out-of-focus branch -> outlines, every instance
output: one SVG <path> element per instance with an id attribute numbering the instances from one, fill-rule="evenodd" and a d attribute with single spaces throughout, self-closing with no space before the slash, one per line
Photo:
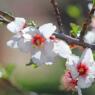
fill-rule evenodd
<path id="1" fill-rule="evenodd" d="M 5 12 L 1 11 L 0 12 L 0 22 L 4 22 L 2 23 L 7 24 L 15 19 L 14 18 L 14 17 Z"/>
<path id="2" fill-rule="evenodd" d="M 82 29 L 80 35 L 80 41 L 83 41 L 83 38 L 87 30 L 88 26 L 91 22 L 91 19 L 94 13 L 95 9 L 95 4 L 93 4 L 93 6 L 91 10 L 88 15 L 88 16 L 85 20 L 83 24 Z"/>
<path id="3" fill-rule="evenodd" d="M 59 10 L 58 3 L 57 4 L 56 0 L 50 0 L 51 3 L 54 9 L 57 21 L 57 22 L 60 32 L 63 32 L 63 25 L 60 12 Z"/>

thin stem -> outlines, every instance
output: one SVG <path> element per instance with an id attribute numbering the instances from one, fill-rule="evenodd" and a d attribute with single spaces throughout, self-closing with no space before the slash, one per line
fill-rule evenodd
<path id="1" fill-rule="evenodd" d="M 1 11 L 0 12 L 0 21 L 4 23 L 5 24 L 7 24 L 14 20 L 14 17 L 5 12 Z"/>
<path id="2" fill-rule="evenodd" d="M 90 44 L 80 41 L 79 39 L 73 38 L 72 37 L 67 35 L 63 33 L 55 33 L 53 34 L 57 37 L 55 38 L 58 38 L 65 41 L 69 44 L 73 44 L 81 46 L 85 48 L 87 47 L 93 49 L 91 50 L 95 50 L 95 44 Z"/>
<path id="3" fill-rule="evenodd" d="M 57 22 L 60 32 L 63 32 L 63 25 L 60 12 L 58 5 L 59 4 L 55 1 L 57 0 L 50 0 L 51 3 L 54 9 L 57 21 Z"/>
<path id="4" fill-rule="evenodd" d="M 83 41 L 83 38 L 87 30 L 89 24 L 90 24 L 92 16 L 93 16 L 95 9 L 95 4 L 94 4 L 91 10 L 88 15 L 87 20 L 86 18 L 83 24 L 80 36 L 80 41 Z"/>
<path id="5" fill-rule="evenodd" d="M 0 12 L 0 16 L 4 17 L 9 20 L 13 21 L 14 19 L 15 18 L 11 15 L 5 12 L 1 11 Z"/>

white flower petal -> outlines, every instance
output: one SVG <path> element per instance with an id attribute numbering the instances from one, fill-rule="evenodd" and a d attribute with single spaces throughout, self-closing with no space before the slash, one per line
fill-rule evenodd
<path id="1" fill-rule="evenodd" d="M 14 21 L 11 22 L 7 25 L 7 29 L 11 32 L 16 33 L 22 30 L 25 24 L 25 19 L 23 18 L 16 17 Z"/>
<path id="2" fill-rule="evenodd" d="M 75 79 L 79 74 L 76 67 L 77 67 L 77 65 L 79 61 L 79 57 L 74 55 L 70 55 L 72 56 L 68 56 L 70 57 L 68 58 L 66 63 L 66 67 L 71 73 L 73 78 Z"/>
<path id="3" fill-rule="evenodd" d="M 11 48 L 18 48 L 18 42 L 20 38 L 20 36 L 18 35 L 13 36 L 8 42 L 7 40 L 7 46 L 9 46 Z"/>
<path id="4" fill-rule="evenodd" d="M 54 58 L 54 56 L 50 56 L 52 55 L 48 56 L 47 53 L 44 49 L 44 48 L 38 51 L 36 48 L 36 51 L 34 47 L 34 51 L 32 53 L 32 61 L 37 64 L 39 65 L 43 64 L 50 65 L 48 64 L 53 64 Z"/>
<path id="5" fill-rule="evenodd" d="M 80 62 L 81 63 L 83 63 L 89 66 L 92 66 L 94 61 L 92 51 L 90 48 L 86 48 L 88 49 L 85 49 L 81 57 Z"/>
<path id="6" fill-rule="evenodd" d="M 36 53 L 32 55 L 32 61 L 37 64 L 39 65 L 47 63 L 46 62 L 46 58 L 44 54 L 43 55 L 41 51 L 37 51 L 39 52 L 34 52 Z"/>
<path id="7" fill-rule="evenodd" d="M 35 27 L 27 27 L 23 29 L 22 32 L 23 33 L 31 33 L 29 34 L 34 33 L 32 35 L 35 33 L 36 29 Z"/>
<path id="8" fill-rule="evenodd" d="M 84 42 L 91 44 L 95 43 L 95 30 L 93 31 L 89 31 L 84 37 Z"/>
<path id="9" fill-rule="evenodd" d="M 46 56 L 50 57 L 51 58 L 56 56 L 56 54 L 54 50 L 54 42 L 50 40 L 46 40 L 45 44 L 44 45 L 44 50 L 46 54 Z"/>
<path id="10" fill-rule="evenodd" d="M 80 77 L 78 80 L 78 87 L 81 88 L 87 88 L 91 86 L 94 81 L 94 78 L 89 78 L 89 76 L 85 77 L 87 78 Z"/>
<path id="11" fill-rule="evenodd" d="M 55 27 L 52 23 L 48 23 L 46 24 L 45 24 L 39 27 L 39 31 L 45 38 L 49 38 L 55 31 L 56 29 L 56 25 Z"/>
<path id="12" fill-rule="evenodd" d="M 91 10 L 93 6 L 92 2 L 91 4 L 90 2 L 88 5 L 89 10 Z"/>
<path id="13" fill-rule="evenodd" d="M 26 33 L 27 34 L 23 34 L 24 39 L 29 40 L 29 42 L 32 38 L 31 35 Z"/>
<path id="14" fill-rule="evenodd" d="M 12 40 L 8 40 L 10 41 L 7 41 L 7 46 L 9 46 L 11 48 L 18 48 L 17 41 Z"/>
<path id="15" fill-rule="evenodd" d="M 60 56 L 64 58 L 68 58 L 71 53 L 71 51 L 69 47 L 66 42 L 59 40 L 59 41 L 55 43 L 54 49 L 55 53 L 56 53 Z"/>
<path id="16" fill-rule="evenodd" d="M 29 41 L 25 42 L 23 38 L 21 38 L 18 43 L 18 46 L 20 50 L 27 53 L 28 52 L 32 53 L 31 52 L 32 50 L 32 46 L 31 41 Z"/>

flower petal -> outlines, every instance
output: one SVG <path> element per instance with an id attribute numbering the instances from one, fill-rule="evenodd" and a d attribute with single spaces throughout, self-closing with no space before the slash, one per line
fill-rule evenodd
<path id="1" fill-rule="evenodd" d="M 49 57 L 48 55 L 44 48 L 43 49 L 39 49 L 39 50 L 34 48 L 34 51 L 32 53 L 32 61 L 37 64 L 39 65 L 44 64 L 49 65 L 53 64 L 54 59 L 53 58 L 55 57 L 50 55 Z M 50 51 L 49 50 L 49 52 L 50 52 Z"/>
<path id="2" fill-rule="evenodd" d="M 54 50 L 54 42 L 50 40 L 46 40 L 45 44 L 44 45 L 44 50 L 46 54 L 46 56 L 51 57 L 49 58 L 54 57 L 56 56 L 56 54 Z"/>
<path id="3" fill-rule="evenodd" d="M 75 79 L 79 74 L 77 71 L 77 68 L 76 68 L 79 61 L 79 57 L 74 55 L 73 55 L 69 56 L 69 58 L 67 60 L 66 64 L 66 68 L 70 71 L 73 78 Z"/>
<path id="4" fill-rule="evenodd" d="M 11 22 L 7 25 L 7 29 L 11 32 L 16 33 L 20 31 L 24 28 L 25 23 L 25 19 L 23 18 L 16 17 L 14 21 Z"/>
<path id="5" fill-rule="evenodd" d="M 95 30 L 91 31 L 89 31 L 84 37 L 84 42 L 91 44 L 95 43 Z"/>
<path id="6" fill-rule="evenodd" d="M 88 49 L 85 49 L 81 57 L 80 62 L 81 63 L 83 63 L 89 66 L 93 65 L 94 60 L 93 56 L 92 51 L 90 48 L 86 48 Z"/>
<path id="7" fill-rule="evenodd" d="M 59 40 L 59 41 L 55 43 L 54 49 L 55 53 L 56 53 L 60 56 L 64 58 L 68 58 L 71 53 L 71 51 L 69 47 L 66 42 Z"/>
<path id="8" fill-rule="evenodd" d="M 20 38 L 20 36 L 16 35 L 14 36 L 7 42 L 7 46 L 9 46 L 11 48 L 18 48 L 18 42 Z"/>
<path id="9" fill-rule="evenodd" d="M 46 24 L 45 24 L 39 27 L 39 31 L 45 38 L 49 38 L 55 31 L 56 29 L 56 25 L 55 27 L 52 23 L 48 23 Z"/>
<path id="10" fill-rule="evenodd" d="M 43 55 L 41 51 L 37 51 L 39 52 L 34 52 L 36 53 L 32 55 L 32 61 L 37 64 L 40 65 L 47 63 L 46 62 L 46 58 L 44 54 Z"/>
<path id="11" fill-rule="evenodd" d="M 24 28 L 22 31 L 22 33 L 28 33 L 32 35 L 33 35 L 34 34 L 37 29 L 34 27 L 29 27 L 31 26 Z M 33 33 L 33 34 L 32 34 L 32 33 Z"/>
<path id="12" fill-rule="evenodd" d="M 18 43 L 18 46 L 20 50 L 27 53 L 28 52 L 30 52 L 31 54 L 32 49 L 32 45 L 30 41 L 26 41 L 26 43 L 23 38 L 21 38 Z"/>
<path id="13" fill-rule="evenodd" d="M 23 34 L 24 39 L 25 39 L 30 41 L 32 38 L 30 34 L 26 33 L 27 34 Z"/>
<path id="14" fill-rule="evenodd" d="M 87 78 L 79 77 L 78 83 L 78 87 L 81 88 L 87 88 L 91 86 L 94 81 L 94 78 L 89 78 L 89 76 L 85 77 Z"/>

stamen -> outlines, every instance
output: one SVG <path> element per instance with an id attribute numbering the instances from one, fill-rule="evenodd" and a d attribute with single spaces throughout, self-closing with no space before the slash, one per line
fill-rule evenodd
<path id="1" fill-rule="evenodd" d="M 37 34 L 33 37 L 32 41 L 32 45 L 33 43 L 35 47 L 36 45 L 37 47 L 42 46 L 42 45 L 45 41 L 45 39 L 42 35 L 38 34 Z"/>
<path id="2" fill-rule="evenodd" d="M 79 73 L 79 75 L 83 75 L 81 76 L 86 75 L 87 75 L 88 71 L 89 68 L 88 68 L 86 64 L 80 63 L 79 65 L 78 63 L 77 69 Z"/>

